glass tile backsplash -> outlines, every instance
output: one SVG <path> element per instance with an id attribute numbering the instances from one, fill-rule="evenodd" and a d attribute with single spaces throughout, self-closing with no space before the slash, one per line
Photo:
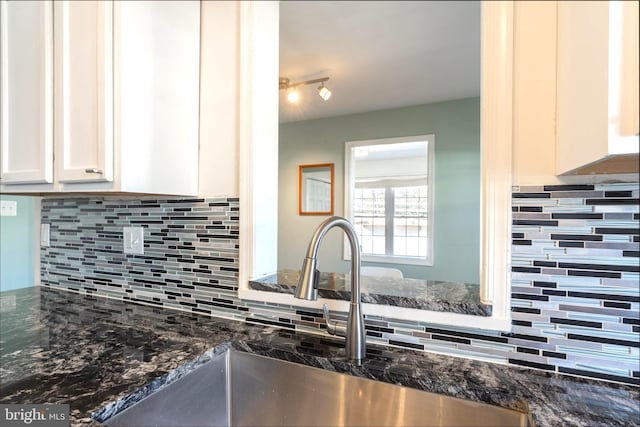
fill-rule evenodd
<path id="1" fill-rule="evenodd" d="M 369 342 L 469 357 L 630 384 L 640 384 L 639 183 L 620 184 L 533 186 L 514 188 L 513 198 L 512 295 L 512 330 L 508 333 L 449 327 L 370 316 L 365 320 Z M 237 198 L 205 199 L 177 199 L 93 197 L 89 198 L 45 198 L 42 202 L 41 222 L 50 224 L 51 245 L 41 250 L 41 285 L 80 293 L 104 296 L 137 303 L 316 333 L 322 332 L 322 315 L 320 311 L 266 303 L 242 301 L 237 298 L 238 268 L 239 203 Z M 137 226 L 144 228 L 144 255 L 123 254 L 122 227 Z"/>

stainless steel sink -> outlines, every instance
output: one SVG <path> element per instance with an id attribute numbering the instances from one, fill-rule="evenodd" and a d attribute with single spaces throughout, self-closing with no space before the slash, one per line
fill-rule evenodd
<path id="1" fill-rule="evenodd" d="M 370 426 L 527 426 L 529 418 L 526 414 L 507 409 L 342 374 L 261 356 L 229 350 L 105 422 L 107 426 Z"/>

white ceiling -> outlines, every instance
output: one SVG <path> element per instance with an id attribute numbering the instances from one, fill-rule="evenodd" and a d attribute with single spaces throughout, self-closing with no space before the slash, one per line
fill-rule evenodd
<path id="1" fill-rule="evenodd" d="M 295 105 L 287 102 L 285 91 L 280 91 L 280 122 L 296 121 L 471 97 L 480 95 L 480 3 L 476 1 L 284 1 L 280 3 L 280 76 L 290 78 L 293 82 L 328 76 L 330 80 L 325 84 L 334 93 L 326 103 L 316 93 L 317 84 L 301 87 L 301 100 Z"/>

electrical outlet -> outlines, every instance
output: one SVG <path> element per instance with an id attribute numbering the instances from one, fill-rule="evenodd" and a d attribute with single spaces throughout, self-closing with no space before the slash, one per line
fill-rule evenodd
<path id="1" fill-rule="evenodd" d="M 17 201 L 7 200 L 4 200 L 0 201 L 0 216 L 17 216 Z"/>
<path id="2" fill-rule="evenodd" d="M 123 252 L 126 254 L 144 254 L 144 246 L 143 227 L 123 227 Z"/>
<path id="3" fill-rule="evenodd" d="M 49 247 L 50 245 L 50 224 L 46 223 L 42 223 L 40 229 L 40 243 L 42 247 Z"/>

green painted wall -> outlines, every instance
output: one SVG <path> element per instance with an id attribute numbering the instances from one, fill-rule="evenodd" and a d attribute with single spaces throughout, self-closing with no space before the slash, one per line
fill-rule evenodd
<path id="1" fill-rule="evenodd" d="M 12 196 L 0 195 L 0 200 L 12 200 L 17 201 L 17 216 L 0 216 L 0 291 L 29 287 L 35 285 L 35 267 L 36 247 L 35 243 L 36 235 L 36 215 L 39 215 L 39 199 L 32 197 Z"/>
<path id="2" fill-rule="evenodd" d="M 278 269 L 299 269 L 311 235 L 324 216 L 299 216 L 297 203 L 298 169 L 299 164 L 335 163 L 335 215 L 344 215 L 344 141 L 375 139 L 427 134 L 435 134 L 435 196 L 434 265 L 430 267 L 402 265 L 372 264 L 400 268 L 406 277 L 414 277 L 472 283 L 479 283 L 480 231 L 480 98 L 470 98 L 431 104 L 282 124 L 280 128 L 279 147 L 279 231 Z M 348 263 L 342 260 L 342 238 L 340 230 L 331 230 L 326 236 L 319 254 L 319 267 L 321 271 L 348 272 Z"/>

